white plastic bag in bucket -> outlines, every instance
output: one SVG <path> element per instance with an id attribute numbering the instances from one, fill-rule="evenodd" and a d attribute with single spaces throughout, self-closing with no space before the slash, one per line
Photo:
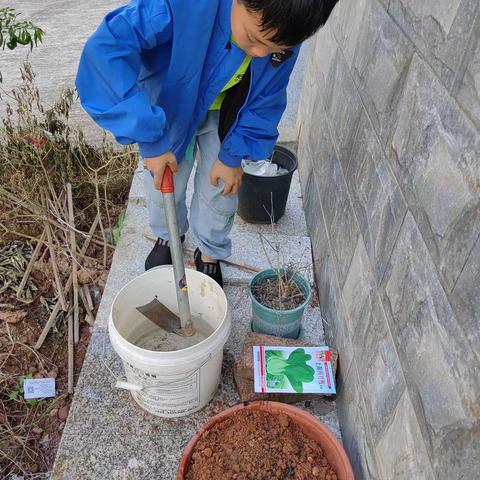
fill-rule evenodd
<path id="1" fill-rule="evenodd" d="M 152 414 L 164 417 L 177 417 L 187 415 L 202 408 L 211 400 L 217 389 L 220 381 L 224 347 L 230 332 L 231 322 L 227 299 L 221 287 L 207 275 L 190 269 L 186 269 L 187 280 L 192 317 L 207 323 L 213 331 L 205 340 L 190 347 L 174 351 L 155 351 L 142 348 L 145 339 L 159 328 L 136 310 L 136 307 L 147 304 L 155 297 L 172 311 L 178 312 L 172 266 L 164 266 L 146 272 L 125 285 L 117 295 L 112 305 L 108 328 L 111 342 L 114 349 L 123 361 L 127 382 L 123 384 L 130 390 L 135 401 L 143 408 Z"/>

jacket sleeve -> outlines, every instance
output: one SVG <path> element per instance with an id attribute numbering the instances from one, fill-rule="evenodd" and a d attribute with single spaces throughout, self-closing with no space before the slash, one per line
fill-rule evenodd
<path id="1" fill-rule="evenodd" d="M 226 165 L 233 167 L 240 166 L 243 158 L 255 160 L 267 159 L 271 154 L 278 138 L 278 125 L 285 109 L 287 101 L 287 85 L 298 55 L 300 46 L 293 48 L 294 53 L 289 59 L 279 66 L 273 80 L 262 92 L 249 102 L 241 112 L 236 126 L 223 142 L 219 155 L 219 160 Z"/>
<path id="2" fill-rule="evenodd" d="M 170 13 L 165 0 L 133 0 L 127 5 L 109 13 L 95 32 L 88 40 L 82 52 L 76 80 L 76 85 L 83 108 L 101 127 L 112 132 L 118 142 L 122 144 L 129 144 L 138 142 L 141 154 L 145 157 L 157 156 L 166 152 L 171 148 L 166 134 L 167 122 L 163 109 L 150 103 L 147 95 L 138 88 L 137 81 L 141 66 L 141 51 L 154 48 L 170 40 L 172 35 L 172 25 Z"/>

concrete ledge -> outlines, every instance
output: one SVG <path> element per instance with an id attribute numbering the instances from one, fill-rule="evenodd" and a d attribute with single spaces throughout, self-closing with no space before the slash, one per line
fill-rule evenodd
<path id="1" fill-rule="evenodd" d="M 181 419 L 162 419 L 149 415 L 136 406 L 127 392 L 113 389 L 115 377 L 123 378 L 122 366 L 118 358 L 111 348 L 107 332 L 101 329 L 95 331 L 89 347 L 69 418 L 66 424 L 54 467 L 52 480 L 63 479 L 124 479 L 155 478 L 163 480 L 173 480 L 183 448 L 198 428 L 213 414 L 239 402 L 234 384 L 232 369 L 235 356 L 239 355 L 245 333 L 249 330 L 250 316 L 250 305 L 246 298 L 245 288 L 227 287 L 226 292 L 232 307 L 232 317 L 233 331 L 226 345 L 221 385 L 212 402 L 202 411 Z M 307 409 L 325 423 L 340 439 L 340 432 L 335 410 L 335 403 L 320 400 L 310 403 Z M 324 340 L 318 308 L 309 308 L 306 313 L 304 339 L 318 344 Z"/>
<path id="2" fill-rule="evenodd" d="M 111 269 L 71 408 L 58 451 L 52 475 L 52 480 L 67 479 L 129 479 L 152 478 L 170 480 L 174 478 L 182 450 L 195 431 L 212 415 L 240 401 L 233 381 L 232 369 L 235 356 L 239 355 L 245 334 L 250 329 L 251 305 L 244 286 L 226 286 L 226 294 L 231 306 L 233 330 L 225 347 L 224 364 L 221 385 L 212 402 L 202 411 L 181 419 L 161 419 L 145 413 L 131 400 L 129 392 L 114 389 L 115 379 L 124 377 L 120 360 L 110 346 L 107 330 L 110 307 L 114 297 L 124 284 L 143 271 L 143 262 L 152 245 L 143 235 L 147 230 L 142 179 L 140 169 L 134 176 L 126 218 L 126 224 L 115 252 Z M 234 239 L 236 260 L 256 264 L 260 269 L 266 266 L 258 253 L 250 257 L 253 243 L 258 241 L 258 231 L 236 224 Z M 305 311 L 303 338 L 309 342 L 323 344 L 324 338 L 319 308 L 310 306 Z M 324 422 L 340 439 L 340 432 L 334 402 L 319 400 L 304 407 Z M 286 253 L 292 258 L 299 258 L 299 251 L 303 261 L 311 263 L 309 237 L 282 234 Z M 244 284 L 251 275 L 241 275 L 232 269 L 226 277 Z M 294 190 L 299 190 L 298 177 L 295 176 Z"/>

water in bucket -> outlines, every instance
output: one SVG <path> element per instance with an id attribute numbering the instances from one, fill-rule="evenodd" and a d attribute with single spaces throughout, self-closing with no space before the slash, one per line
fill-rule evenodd
<path id="1" fill-rule="evenodd" d="M 194 346 L 207 338 L 212 334 L 214 330 L 211 325 L 200 317 L 192 317 L 192 321 L 195 331 L 194 336 L 186 337 L 180 336 L 174 333 L 170 333 L 154 324 L 147 319 L 143 318 L 151 327 L 147 326 L 147 331 L 140 337 L 136 339 L 134 344 L 138 347 L 148 350 L 159 352 L 170 352 L 185 349 Z"/>

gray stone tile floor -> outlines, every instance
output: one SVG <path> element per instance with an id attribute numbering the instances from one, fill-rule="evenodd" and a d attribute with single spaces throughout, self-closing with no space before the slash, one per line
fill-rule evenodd
<path id="1" fill-rule="evenodd" d="M 242 347 L 244 335 L 250 330 L 251 306 L 247 293 L 249 275 L 235 269 L 225 269 L 226 291 L 232 313 L 232 332 L 224 350 L 224 363 L 220 388 L 211 403 L 200 412 L 181 419 L 164 419 L 155 417 L 141 410 L 132 400 L 129 393 L 114 387 L 116 380 L 123 378 L 122 364 L 110 345 L 107 329 L 110 307 L 115 296 L 124 284 L 142 272 L 144 260 L 153 243 L 144 236 L 148 231 L 147 219 L 142 177 L 143 173 L 141 165 L 134 176 L 124 228 L 114 256 L 112 265 L 72 405 L 59 448 L 51 479 L 131 479 L 156 478 L 162 480 L 173 480 L 183 448 L 195 432 L 210 416 L 239 401 L 232 374 L 232 366 Z M 235 246 L 232 258 L 263 268 L 268 266 L 260 246 L 259 233 L 269 234 L 237 222 L 232 237 Z M 278 234 L 285 246 L 285 257 L 311 264 L 310 240 L 301 229 L 295 234 L 290 228 L 291 219 L 279 223 Z M 305 341 L 324 344 L 324 337 L 319 306 L 309 306 L 305 313 L 302 336 Z M 341 437 L 334 401 L 328 402 L 319 400 L 302 406 L 326 423 L 337 436 Z M 303 216 L 298 180 L 295 175 L 290 195 L 288 212 Z"/>

